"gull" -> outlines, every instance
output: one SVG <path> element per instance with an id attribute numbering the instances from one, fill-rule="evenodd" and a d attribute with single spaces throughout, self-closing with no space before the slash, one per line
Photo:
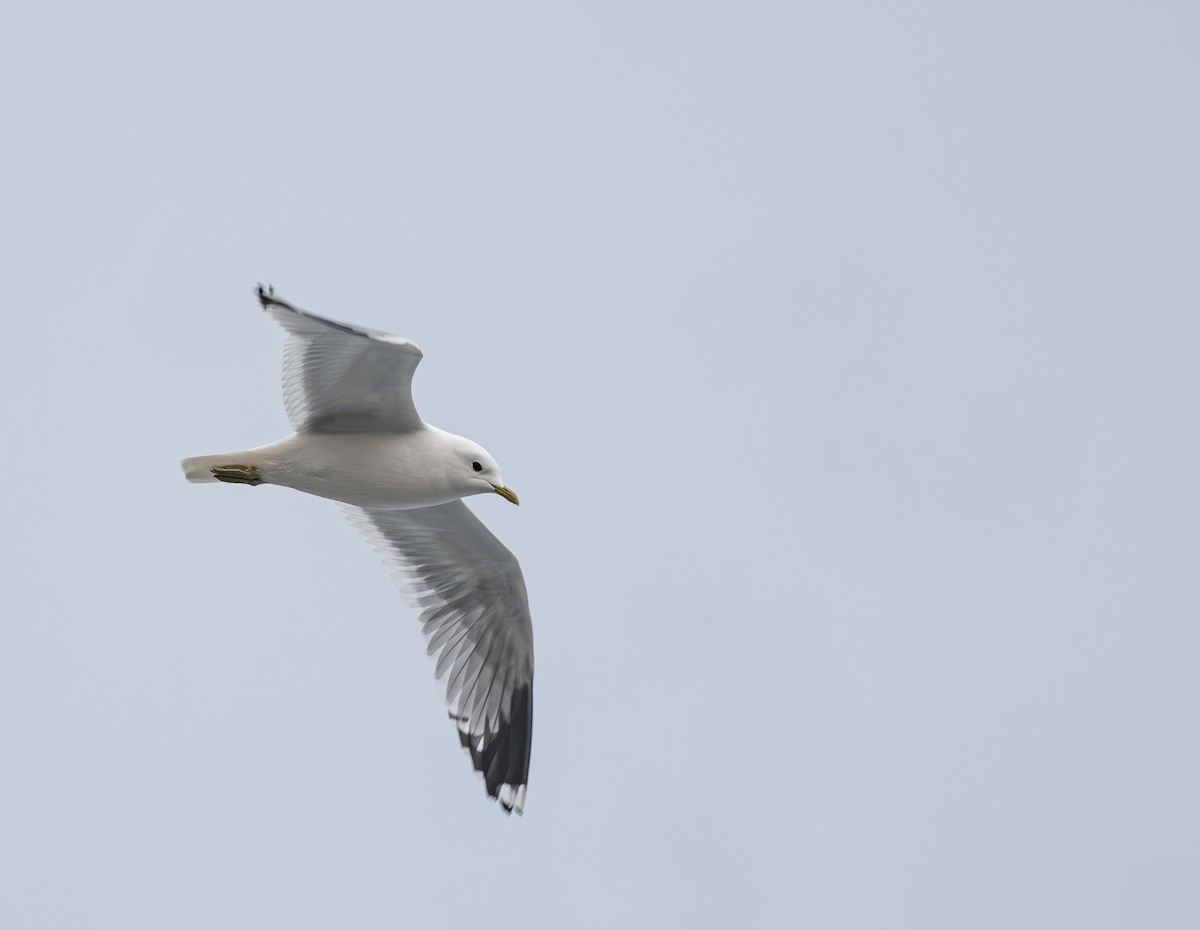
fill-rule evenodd
<path id="1" fill-rule="evenodd" d="M 283 365 L 283 402 L 295 433 L 273 443 L 242 452 L 186 458 L 181 464 L 188 481 L 282 486 L 340 502 L 353 525 L 398 569 L 396 575 L 415 596 L 428 654 L 436 657 L 436 671 L 461 742 L 484 781 L 487 793 L 508 813 L 523 811 L 531 750 L 533 657 L 532 628 L 526 588 L 518 561 L 467 507 L 462 498 L 487 492 L 518 505 L 518 495 L 505 485 L 495 459 L 478 444 L 422 422 L 411 397 L 411 380 L 424 353 L 410 341 L 378 331 L 342 324 L 294 307 L 259 284 L 256 295 L 263 308 L 287 332 Z"/>

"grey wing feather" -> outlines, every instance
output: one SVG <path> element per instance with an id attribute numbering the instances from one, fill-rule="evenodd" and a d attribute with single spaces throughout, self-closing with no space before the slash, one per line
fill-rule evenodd
<path id="1" fill-rule="evenodd" d="M 437 659 L 436 674 L 443 680 L 448 704 L 463 746 L 469 750 L 475 768 L 483 775 L 489 797 L 497 798 L 506 811 L 523 811 L 531 750 L 533 658 L 532 625 L 524 580 L 517 559 L 460 500 L 434 507 L 404 510 L 345 509 L 352 522 L 401 570 L 398 574 L 415 594 L 429 654 Z"/>
<path id="2" fill-rule="evenodd" d="M 341 324 L 291 306 L 260 285 L 256 292 L 261 305 L 287 332 L 283 370 L 284 405 L 295 430 L 335 432 L 360 431 L 405 431 L 422 426 L 411 396 L 411 379 L 422 357 L 421 349 L 407 340 L 378 331 Z"/>

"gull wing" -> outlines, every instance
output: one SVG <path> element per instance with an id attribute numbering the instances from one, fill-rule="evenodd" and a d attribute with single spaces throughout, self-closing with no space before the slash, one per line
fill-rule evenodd
<path id="1" fill-rule="evenodd" d="M 489 797 L 496 798 L 507 812 L 523 810 L 531 750 L 533 655 L 532 627 L 524 579 L 516 558 L 459 499 L 436 507 L 401 510 L 345 508 L 352 522 L 400 571 L 396 574 L 416 596 L 429 655 L 437 657 L 436 674 L 444 683 L 446 700 L 463 745 L 470 753 L 475 769 L 483 775 Z"/>
<path id="2" fill-rule="evenodd" d="M 256 291 L 261 305 L 288 333 L 284 351 L 283 388 L 285 407 L 294 429 L 318 432 L 405 431 L 420 428 L 422 423 L 411 398 L 411 381 L 423 352 L 408 340 L 376 331 L 335 322 L 294 307 L 260 285 Z"/>

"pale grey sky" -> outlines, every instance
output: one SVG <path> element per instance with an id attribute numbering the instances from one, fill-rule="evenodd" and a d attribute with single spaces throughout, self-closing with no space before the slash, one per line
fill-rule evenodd
<path id="1" fill-rule="evenodd" d="M 21 4 L 0 14 L 0 244 L 7 353 L 0 371 L 6 558 L 0 661 L 0 926 L 16 928 L 529 927 L 1103 928 L 1196 926 L 1200 825 L 1197 416 L 1200 15 L 1193 4 L 385 4 L 115 4 Z M 534 613 L 537 667 L 533 761 L 526 817 L 507 819 L 487 800 L 446 719 L 407 599 L 332 504 L 279 489 L 187 485 L 177 459 L 275 440 L 288 431 L 278 388 L 282 336 L 251 295 L 258 280 L 311 310 L 410 337 L 426 351 L 414 388 L 424 418 L 486 445 L 523 501 L 471 503 L 523 561 Z"/>

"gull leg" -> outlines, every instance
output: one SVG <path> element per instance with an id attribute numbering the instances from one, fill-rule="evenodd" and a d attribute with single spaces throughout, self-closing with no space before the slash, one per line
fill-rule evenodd
<path id="1" fill-rule="evenodd" d="M 230 483 L 246 484 L 254 486 L 264 483 L 256 465 L 231 464 L 212 467 L 211 472 L 218 481 Z"/>

